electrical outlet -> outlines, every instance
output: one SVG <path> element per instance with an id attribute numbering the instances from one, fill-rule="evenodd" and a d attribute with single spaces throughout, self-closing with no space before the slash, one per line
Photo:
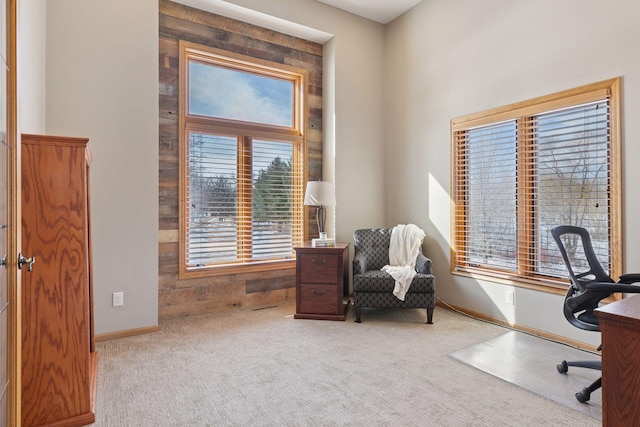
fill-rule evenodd
<path id="1" fill-rule="evenodd" d="M 505 303 L 511 305 L 515 305 L 515 292 L 512 290 L 506 290 L 505 293 Z"/>
<path id="2" fill-rule="evenodd" d="M 112 296 L 112 303 L 113 307 L 123 306 L 124 304 L 123 292 L 114 292 Z"/>

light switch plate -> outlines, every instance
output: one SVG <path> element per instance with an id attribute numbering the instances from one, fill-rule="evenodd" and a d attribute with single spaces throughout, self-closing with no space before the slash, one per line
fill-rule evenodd
<path id="1" fill-rule="evenodd" d="M 123 296 L 123 292 L 114 292 L 112 296 L 112 303 L 113 307 L 123 306 L 124 304 Z"/>

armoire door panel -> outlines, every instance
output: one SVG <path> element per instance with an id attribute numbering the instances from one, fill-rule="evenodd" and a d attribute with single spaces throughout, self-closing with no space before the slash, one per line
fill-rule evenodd
<path id="1" fill-rule="evenodd" d="M 22 267 L 22 418 L 25 426 L 45 425 L 63 421 L 68 425 L 79 425 L 94 416 L 90 399 L 92 384 L 91 354 L 92 338 L 90 323 L 90 253 L 89 244 L 87 139 L 22 135 L 22 252 L 25 257 L 35 257 L 31 272 Z"/>

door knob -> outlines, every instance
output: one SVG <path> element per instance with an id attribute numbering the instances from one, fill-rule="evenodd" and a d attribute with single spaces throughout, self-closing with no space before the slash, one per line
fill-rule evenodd
<path id="1" fill-rule="evenodd" d="M 20 254 L 19 252 L 18 261 L 18 269 L 22 269 L 23 264 L 27 264 L 27 271 L 31 272 L 34 264 L 36 260 L 35 257 L 24 257 L 21 252 Z"/>

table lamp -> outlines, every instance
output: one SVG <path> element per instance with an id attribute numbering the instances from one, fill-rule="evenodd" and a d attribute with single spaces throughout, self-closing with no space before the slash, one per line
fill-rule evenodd
<path id="1" fill-rule="evenodd" d="M 325 231 L 325 227 L 326 217 L 325 206 L 336 206 L 335 187 L 334 183 L 325 181 L 309 181 L 307 183 L 305 195 L 303 204 L 307 206 L 317 206 L 316 214 L 316 218 L 318 229 L 320 239 L 327 239 L 327 234 Z"/>

